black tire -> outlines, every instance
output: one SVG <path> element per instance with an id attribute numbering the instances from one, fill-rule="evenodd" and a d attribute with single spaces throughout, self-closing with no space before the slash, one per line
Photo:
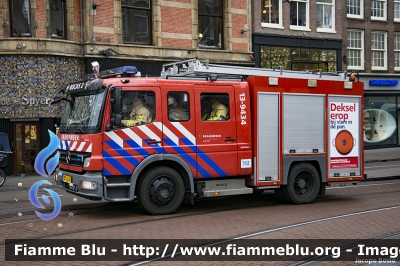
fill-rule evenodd
<path id="1" fill-rule="evenodd" d="M 282 193 L 284 197 L 290 199 L 293 203 L 298 204 L 307 204 L 311 203 L 315 200 L 318 195 L 320 191 L 320 187 L 321 183 L 318 171 L 316 170 L 314 166 L 308 163 L 299 163 L 292 168 L 289 173 L 288 179 L 287 186 L 282 188 Z"/>
<path id="2" fill-rule="evenodd" d="M 6 180 L 6 176 L 5 172 L 1 169 L 0 170 L 0 187 L 4 184 Z"/>
<path id="3" fill-rule="evenodd" d="M 319 194 L 317 195 L 322 196 L 326 194 L 326 183 L 321 183 L 320 190 L 319 189 Z"/>
<path id="4" fill-rule="evenodd" d="M 157 215 L 170 214 L 176 211 L 180 206 L 184 197 L 185 189 L 183 181 L 178 172 L 171 168 L 167 167 L 157 167 L 145 173 L 139 180 L 137 190 L 137 198 L 139 203 L 143 209 L 151 214 Z"/>
<path id="5" fill-rule="evenodd" d="M 277 196 L 278 200 L 285 203 L 289 203 L 292 202 L 292 201 L 289 196 L 287 192 L 287 188 L 288 187 L 284 186 L 279 187 L 281 188 L 275 189 L 275 195 Z"/>

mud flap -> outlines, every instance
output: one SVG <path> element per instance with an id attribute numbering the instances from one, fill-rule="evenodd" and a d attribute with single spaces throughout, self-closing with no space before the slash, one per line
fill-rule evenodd
<path id="1" fill-rule="evenodd" d="M 185 191 L 185 193 L 183 201 L 185 203 L 191 203 L 189 204 L 194 205 L 194 194 L 189 191 Z"/>

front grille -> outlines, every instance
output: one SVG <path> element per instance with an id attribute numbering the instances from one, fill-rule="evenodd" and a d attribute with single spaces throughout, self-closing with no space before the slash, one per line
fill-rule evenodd
<path id="1" fill-rule="evenodd" d="M 67 160 L 67 155 L 68 151 L 64 150 L 59 150 L 60 157 L 59 162 L 63 164 L 66 164 L 74 166 L 83 166 L 84 161 L 86 158 L 90 158 L 91 154 L 92 153 L 84 152 L 77 152 L 69 151 L 70 153 L 70 159 L 68 163 Z"/>

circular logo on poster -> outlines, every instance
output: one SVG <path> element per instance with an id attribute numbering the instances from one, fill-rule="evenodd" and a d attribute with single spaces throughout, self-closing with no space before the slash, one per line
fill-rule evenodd
<path id="1" fill-rule="evenodd" d="M 341 130 L 337 135 L 334 141 L 335 143 L 336 150 L 342 155 L 346 155 L 350 153 L 352 150 L 355 144 L 355 141 L 351 133 L 347 130 Z"/>

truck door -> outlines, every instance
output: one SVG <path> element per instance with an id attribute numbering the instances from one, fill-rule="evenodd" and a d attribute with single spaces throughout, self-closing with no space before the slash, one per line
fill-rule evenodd
<path id="1" fill-rule="evenodd" d="M 238 156 L 236 127 L 235 104 L 235 98 L 233 86 L 211 86 L 195 85 L 196 123 L 197 164 L 197 170 L 198 178 L 222 177 L 233 176 L 238 175 Z"/>
<path id="2" fill-rule="evenodd" d="M 173 84 L 175 85 L 163 85 L 161 90 L 162 94 L 163 123 L 162 134 L 163 134 L 162 141 L 164 151 L 163 154 L 173 154 L 182 158 L 189 166 L 194 176 L 196 176 L 197 167 L 196 166 L 196 151 L 195 128 L 195 107 L 192 86 Z"/>
<path id="3" fill-rule="evenodd" d="M 162 133 L 160 126 L 162 119 L 161 109 L 160 90 L 158 87 L 152 87 L 138 88 L 134 87 L 122 91 L 122 123 L 121 127 L 115 128 L 105 133 L 104 140 L 103 154 L 104 162 L 104 175 L 108 176 L 131 175 L 134 169 L 147 157 L 154 154 L 162 153 L 162 148 L 161 143 Z"/>

